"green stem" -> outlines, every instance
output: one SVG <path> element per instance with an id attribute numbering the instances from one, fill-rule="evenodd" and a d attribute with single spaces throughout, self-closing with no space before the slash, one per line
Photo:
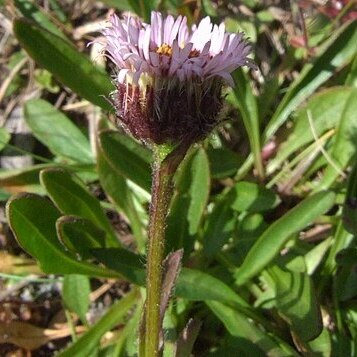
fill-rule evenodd
<path id="1" fill-rule="evenodd" d="M 161 355 L 159 346 L 162 323 L 162 316 L 160 316 L 160 307 L 162 288 L 163 273 L 162 269 L 165 249 L 165 235 L 166 219 L 168 212 L 170 202 L 173 192 L 173 187 L 172 178 L 178 166 L 183 159 L 189 146 L 181 145 L 166 156 L 165 152 L 159 148 L 154 153 L 154 160 L 151 203 L 150 208 L 150 217 L 148 233 L 147 272 L 146 283 L 146 289 L 147 295 L 144 314 L 144 328 L 141 334 L 140 351 L 144 351 L 144 357 L 157 357 Z"/>
<path id="2" fill-rule="evenodd" d="M 154 169 L 153 176 L 152 197 L 150 210 L 149 236 L 147 262 L 147 274 L 146 285 L 147 291 L 146 310 L 145 333 L 145 357 L 153 357 L 159 356 L 159 340 L 161 327 L 160 318 L 160 306 L 162 278 L 162 262 L 164 257 L 165 225 L 170 200 L 172 193 L 172 175 L 166 173 L 165 168 L 157 157 Z"/>

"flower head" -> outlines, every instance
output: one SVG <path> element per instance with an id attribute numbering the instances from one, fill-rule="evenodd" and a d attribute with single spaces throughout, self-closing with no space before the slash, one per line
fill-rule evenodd
<path id="1" fill-rule="evenodd" d="M 158 12 L 152 12 L 150 24 L 144 23 L 137 18 L 129 16 L 122 21 L 114 14 L 110 19 L 110 26 L 103 30 L 106 54 L 117 67 L 115 83 L 118 90 L 111 95 L 120 122 L 136 137 L 142 140 L 157 143 L 177 143 L 189 136 L 191 141 L 200 140 L 217 125 L 217 117 L 222 105 L 221 89 L 224 83 L 233 85 L 231 72 L 241 66 L 255 66 L 247 56 L 250 52 L 250 46 L 244 39 L 242 33 L 237 34 L 225 33 L 225 24 L 213 25 L 209 17 L 204 18 L 197 26 L 188 27 L 186 17 L 180 16 L 175 19 L 170 15 L 165 18 Z"/>

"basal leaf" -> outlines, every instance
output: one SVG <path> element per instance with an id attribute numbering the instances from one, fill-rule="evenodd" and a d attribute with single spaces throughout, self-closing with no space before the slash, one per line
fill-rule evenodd
<path id="1" fill-rule="evenodd" d="M 263 270 L 279 253 L 284 244 L 290 239 L 292 235 L 297 233 L 309 225 L 317 218 L 331 208 L 335 199 L 334 193 L 326 191 L 322 191 L 307 198 L 276 221 L 270 225 L 260 237 L 250 250 L 242 264 L 235 273 L 236 283 L 239 285 L 243 284 Z"/>
<path id="2" fill-rule="evenodd" d="M 303 341 L 310 341 L 318 337 L 322 330 L 322 319 L 319 306 L 316 299 L 313 285 L 310 277 L 304 273 L 299 273 L 281 269 L 277 265 L 268 270 L 275 282 L 276 296 L 276 304 L 278 311 L 291 327 L 292 331 Z"/>
<path id="3" fill-rule="evenodd" d="M 118 324 L 123 322 L 126 316 L 137 301 L 138 297 L 138 292 L 134 290 L 113 304 L 110 308 L 100 320 L 96 322 L 93 326 L 68 348 L 57 355 L 60 357 L 85 356 L 90 356 L 93 351 L 99 343 L 102 336 L 113 328 Z"/>
<path id="4" fill-rule="evenodd" d="M 111 106 L 104 98 L 114 89 L 112 84 L 108 75 L 93 64 L 88 57 L 80 53 L 68 42 L 48 31 L 23 18 L 14 20 L 14 34 L 21 45 L 36 62 L 50 72 L 64 85 L 70 88 L 75 92 L 92 103 L 101 107 L 105 110 L 110 110 Z"/>
<path id="5" fill-rule="evenodd" d="M 80 163 L 93 163 L 93 157 L 88 139 L 85 136 L 70 120 L 70 119 L 46 101 L 41 99 L 34 99 L 26 102 L 24 108 L 25 118 L 26 122 L 33 132 L 34 136 L 45 145 L 56 155 L 71 159 Z"/>
<path id="6" fill-rule="evenodd" d="M 90 220 L 99 227 L 103 229 L 107 234 L 108 243 L 113 246 L 118 246 L 120 245 L 119 241 L 114 232 L 112 227 L 99 202 L 96 198 L 89 193 L 83 185 L 66 171 L 61 169 L 48 169 L 41 171 L 40 176 L 41 183 L 46 190 L 53 201 L 62 212 L 67 215 L 75 215 Z"/>
<path id="7" fill-rule="evenodd" d="M 148 192 L 150 192 L 151 186 L 150 162 L 151 158 L 149 152 L 131 139 L 117 132 L 108 130 L 106 131 L 102 131 L 99 135 L 99 144 L 103 154 L 109 164 L 124 177 L 129 179 Z"/>
<path id="8" fill-rule="evenodd" d="M 113 271 L 95 266 L 91 264 L 76 260 L 76 256 L 66 251 L 57 239 L 55 225 L 60 213 L 49 200 L 43 197 L 31 194 L 21 194 L 14 197 L 8 201 L 6 209 L 6 214 L 11 228 L 20 245 L 39 262 L 41 268 L 45 273 L 52 274 L 79 274 L 102 277 L 119 277 L 120 275 Z"/>

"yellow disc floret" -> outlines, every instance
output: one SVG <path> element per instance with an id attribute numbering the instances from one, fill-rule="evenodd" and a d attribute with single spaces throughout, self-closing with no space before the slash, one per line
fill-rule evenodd
<path id="1" fill-rule="evenodd" d="M 164 43 L 159 47 L 157 48 L 156 53 L 160 54 L 161 55 L 165 55 L 171 57 L 172 55 L 172 47 L 165 43 Z"/>

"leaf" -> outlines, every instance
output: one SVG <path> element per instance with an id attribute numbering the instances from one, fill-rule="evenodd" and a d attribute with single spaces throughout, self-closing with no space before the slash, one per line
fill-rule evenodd
<path id="1" fill-rule="evenodd" d="M 0 151 L 4 149 L 4 148 L 8 143 L 10 140 L 11 136 L 9 132 L 3 127 L 0 127 Z"/>
<path id="2" fill-rule="evenodd" d="M 161 326 L 165 315 L 165 312 L 168 306 L 170 298 L 180 271 L 182 262 L 183 251 L 182 249 L 177 251 L 170 253 L 165 259 L 163 263 L 164 268 L 164 272 L 162 282 L 160 304 L 160 312 Z"/>
<path id="3" fill-rule="evenodd" d="M 49 148 L 54 154 L 68 158 L 78 162 L 89 163 L 93 163 L 93 158 L 88 140 L 78 128 L 62 113 L 49 103 L 42 99 L 32 99 L 25 103 L 24 111 L 26 123 L 31 129 L 36 138 Z"/>
<path id="4" fill-rule="evenodd" d="M 150 162 L 151 160 L 149 152 L 131 139 L 117 132 L 108 130 L 100 132 L 99 137 L 99 144 L 103 154 L 108 163 L 124 177 L 132 181 L 148 192 L 150 192 L 151 186 L 151 177 Z"/>
<path id="5" fill-rule="evenodd" d="M 105 100 L 103 96 L 108 96 L 113 89 L 109 76 L 97 67 L 84 55 L 80 53 L 68 42 L 25 19 L 15 19 L 14 24 L 14 33 L 20 44 L 35 61 L 41 66 L 49 71 L 64 85 L 71 89 L 82 97 L 99 106 L 105 110 L 111 110 L 110 104 Z"/>
<path id="6" fill-rule="evenodd" d="M 212 211 L 208 216 L 206 220 L 207 222 L 207 226 L 204 233 L 203 244 L 203 251 L 205 255 L 210 258 L 219 253 L 222 247 L 228 240 L 233 234 L 234 229 L 236 222 L 236 218 L 230 204 L 231 202 L 230 197 L 224 196 L 216 203 Z"/>
<path id="7" fill-rule="evenodd" d="M 281 349 L 278 343 L 273 340 L 270 336 L 262 331 L 243 315 L 237 311 L 230 307 L 226 306 L 220 302 L 214 301 L 206 301 L 206 303 L 211 310 L 223 323 L 230 334 L 234 336 L 249 340 L 259 347 L 263 351 L 266 356 L 298 356 L 295 353 L 291 354 L 291 351 L 285 351 Z"/>
<path id="8" fill-rule="evenodd" d="M 103 317 L 97 322 L 75 342 L 68 348 L 58 354 L 59 357 L 88 356 L 95 348 L 99 343 L 102 336 L 116 326 L 117 324 L 122 323 L 125 317 L 136 302 L 138 297 L 138 292 L 134 290 L 113 304 Z"/>
<path id="9" fill-rule="evenodd" d="M 75 215 L 92 221 L 96 225 L 104 230 L 107 234 L 108 243 L 113 246 L 119 246 L 120 244 L 108 219 L 102 209 L 98 200 L 94 197 L 76 180 L 67 171 L 60 169 L 46 169 L 41 171 L 40 176 L 40 180 L 43 187 L 47 190 L 48 194 L 59 209 L 66 215 Z"/>
<path id="10" fill-rule="evenodd" d="M 352 266 L 342 266 L 337 274 L 335 284 L 335 288 L 336 292 L 335 293 L 338 300 L 344 302 L 352 299 L 357 296 L 357 279 L 356 264 L 356 260 Z M 356 254 L 355 255 L 356 258 Z"/>
<path id="11" fill-rule="evenodd" d="M 80 274 L 92 276 L 107 277 L 117 277 L 120 275 L 113 271 L 97 267 L 88 263 L 78 261 L 74 255 L 65 251 L 56 236 L 55 223 L 60 216 L 59 212 L 47 198 L 31 194 L 20 194 L 10 199 L 7 203 L 6 210 L 6 215 L 12 230 L 20 246 L 26 251 L 39 261 L 40 267 L 45 273 L 52 274 Z"/>
<path id="12" fill-rule="evenodd" d="M 232 200 L 231 207 L 239 212 L 260 212 L 272 209 L 276 207 L 280 202 L 280 198 L 272 191 L 262 186 L 253 183 L 247 182 L 240 182 L 235 185 L 233 189 L 230 193 L 234 197 Z"/>
<path id="13" fill-rule="evenodd" d="M 326 239 L 319 244 L 313 247 L 310 251 L 305 254 L 305 261 L 307 272 L 308 275 L 312 275 L 324 259 L 327 252 L 331 245 L 331 237 L 327 239 Z"/>
<path id="14" fill-rule="evenodd" d="M 190 357 L 192 352 L 193 346 L 198 335 L 202 324 L 200 320 L 190 319 L 184 329 L 181 333 L 176 343 L 176 349 L 174 357 Z"/>
<path id="15" fill-rule="evenodd" d="M 213 300 L 225 303 L 235 303 L 245 308 L 249 308 L 249 305 L 242 299 L 227 285 L 218 279 L 208 274 L 198 270 L 185 268 L 182 268 L 175 287 L 175 295 L 192 301 L 202 301 Z"/>
<path id="16" fill-rule="evenodd" d="M 315 339 L 313 340 L 308 342 L 308 346 L 312 352 L 313 353 L 317 356 L 325 357 L 329 357 L 332 356 L 332 350 L 330 334 L 326 327 L 324 328 L 320 335 Z"/>
<path id="17" fill-rule="evenodd" d="M 193 235 L 197 233 L 201 220 L 203 214 L 207 204 L 209 196 L 210 190 L 210 177 L 209 164 L 207 156 L 204 150 L 201 147 L 194 155 L 192 158 L 191 171 L 191 181 L 189 191 L 190 198 L 190 203 L 188 211 L 189 234 Z"/>
<path id="18" fill-rule="evenodd" d="M 260 130 L 258 106 L 256 98 L 253 94 L 251 86 L 247 76 L 241 68 L 239 68 L 233 72 L 234 83 L 235 85 L 233 91 L 235 98 L 235 103 L 239 109 L 247 132 L 252 153 L 254 157 L 255 166 L 258 172 L 259 176 L 264 177 L 264 171 L 262 162 L 261 151 Z"/>
<path id="19" fill-rule="evenodd" d="M 50 32 L 54 34 L 69 42 L 67 38 L 59 29 L 55 24 L 51 22 L 49 18 L 46 14 L 44 10 L 42 10 L 40 6 L 35 4 L 28 0 L 13 0 L 16 7 L 21 13 L 25 17 L 30 20 L 32 20 L 45 29 Z"/>
<path id="20" fill-rule="evenodd" d="M 293 332 L 303 341 L 310 341 L 318 337 L 322 330 L 322 319 L 318 303 L 317 303 L 311 279 L 307 274 L 283 270 L 276 266 L 269 269 L 269 273 L 273 278 L 275 283 L 276 295 L 276 305 L 279 313 L 287 322 L 290 326 Z"/>
<path id="21" fill-rule="evenodd" d="M 356 98 L 357 94 L 357 89 L 354 89 L 350 94 L 343 109 L 342 115 L 338 125 L 335 140 L 331 152 L 331 156 L 333 160 L 341 170 L 344 170 L 351 161 L 353 157 L 357 154 L 356 148 L 357 132 L 357 124 L 356 120 L 357 104 Z M 340 173 L 336 168 L 329 165 L 326 169 L 323 177 L 316 189 L 326 189 L 330 187 L 332 183 L 336 180 Z"/>
<path id="22" fill-rule="evenodd" d="M 209 147 L 207 151 L 210 166 L 211 176 L 212 178 L 219 179 L 227 177 L 235 174 L 242 163 L 242 158 L 236 153 L 224 147 L 219 148 L 215 148 Z"/>
<path id="23" fill-rule="evenodd" d="M 188 257 L 193 247 L 194 242 L 207 202 L 210 188 L 209 165 L 206 155 L 202 148 L 197 150 L 191 150 L 179 167 L 175 177 L 175 193 L 171 203 L 170 212 L 167 219 L 166 240 L 166 253 L 183 248 L 185 257 Z"/>
<path id="24" fill-rule="evenodd" d="M 271 138 L 272 136 L 286 120 L 290 114 L 322 84 L 334 75 L 338 69 L 349 63 L 354 57 L 356 53 L 357 31 L 357 21 L 352 21 L 341 26 L 321 50 L 316 59 L 313 63 L 304 66 L 300 74 L 289 88 L 270 121 L 263 136 L 267 139 Z"/>
<path id="25" fill-rule="evenodd" d="M 335 198 L 334 192 L 322 191 L 307 198 L 279 219 L 270 225 L 264 232 L 250 250 L 242 264 L 235 272 L 236 284 L 241 285 L 245 283 L 251 278 L 258 274 L 276 257 L 283 246 L 291 237 L 294 234 L 305 228 L 326 211 L 333 205 Z"/>
<path id="26" fill-rule="evenodd" d="M 67 249 L 75 254 L 79 254 L 83 260 L 93 257 L 90 252 L 91 248 L 100 248 L 105 246 L 105 232 L 90 221 L 86 219 L 75 216 L 62 216 L 57 220 L 56 225 L 57 234 L 60 241 Z"/>
<path id="27" fill-rule="evenodd" d="M 244 215 L 244 217 L 240 219 L 234 232 L 233 239 L 233 243 L 234 243 L 228 253 L 233 259 L 233 263 L 236 265 L 241 265 L 247 254 L 251 248 L 260 236 L 265 230 L 269 226 L 264 220 L 262 215 L 258 213 L 249 213 L 251 214 Z"/>
<path id="28" fill-rule="evenodd" d="M 87 321 L 86 314 L 88 311 L 90 301 L 89 296 L 91 291 L 89 278 L 87 276 L 75 274 L 64 275 L 62 291 L 62 297 L 64 304 L 69 311 L 75 312 L 84 323 Z"/>
<path id="29" fill-rule="evenodd" d="M 345 230 L 341 219 L 337 225 L 333 239 L 332 245 L 327 258 L 323 267 L 322 276 L 327 277 L 331 275 L 337 269 L 336 260 L 338 255 L 341 251 L 349 246 L 354 237 L 352 234 Z M 327 283 L 324 280 L 323 283 Z"/>
<path id="30" fill-rule="evenodd" d="M 347 190 L 343 207 L 342 216 L 343 224 L 346 230 L 353 235 L 357 235 L 357 219 L 356 221 L 357 213 L 357 162 L 355 162 L 349 177 L 347 186 Z"/>
<path id="31" fill-rule="evenodd" d="M 140 252 L 144 251 L 146 242 L 146 238 L 144 234 L 145 225 L 141 220 L 134 204 L 133 194 L 128 185 L 126 178 L 116 169 L 116 165 L 113 163 L 114 159 L 104 155 L 101 145 L 97 145 L 97 167 L 100 183 L 106 194 L 115 205 L 119 213 L 122 210 L 128 218 Z"/>
<path id="32" fill-rule="evenodd" d="M 49 103 L 41 99 L 34 99 L 26 102 L 24 109 L 25 118 L 26 122 L 31 129 L 36 138 L 45 145 L 56 155 L 71 159 L 78 162 L 85 163 L 93 163 L 93 158 L 89 142 L 87 138 L 82 133 L 68 118 Z"/>
<path id="33" fill-rule="evenodd" d="M 141 286 L 145 286 L 145 281 L 144 258 L 141 256 L 130 251 L 126 249 L 120 248 L 107 248 L 103 249 L 99 248 L 92 248 L 91 251 L 92 255 L 99 261 L 109 268 L 118 272 L 127 279 L 131 282 L 137 285 Z"/>
<path id="34" fill-rule="evenodd" d="M 306 105 L 299 109 L 296 115 L 294 128 L 286 141 L 282 144 L 280 146 L 276 156 L 268 165 L 267 172 L 271 173 L 278 169 L 283 162 L 287 158 L 302 147 L 314 141 L 314 139 L 307 114 L 310 113 L 316 135 L 319 137 L 322 135 L 328 130 L 336 127 L 340 119 L 347 100 L 352 92 L 352 88 L 346 87 L 333 87 L 324 90 L 312 96 L 309 100 Z"/>

